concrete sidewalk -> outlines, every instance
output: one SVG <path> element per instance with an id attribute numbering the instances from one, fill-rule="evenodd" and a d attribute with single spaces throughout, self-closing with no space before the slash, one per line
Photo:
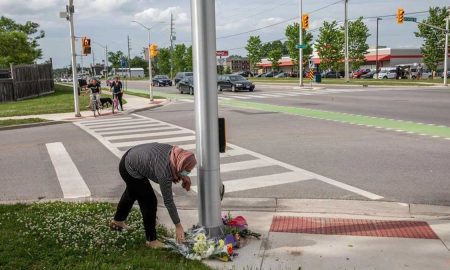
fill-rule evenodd
<path id="1" fill-rule="evenodd" d="M 146 98 L 125 94 L 124 99 L 128 102 L 123 105 L 125 111 L 119 111 L 113 115 L 120 115 L 132 113 L 138 111 L 149 109 L 161 106 L 165 104 L 170 101 L 163 99 L 154 99 L 152 103 Z M 53 121 L 74 121 L 83 120 L 91 118 L 94 118 L 92 111 L 86 110 L 87 108 L 81 108 L 81 117 L 75 117 L 74 112 L 64 113 L 45 114 L 35 115 L 30 115 L 7 117 L 0 117 L 0 120 L 15 119 L 35 118 L 39 118 L 48 120 Z M 106 116 L 112 116 L 111 105 L 109 108 L 102 109 L 100 118 Z"/>
<path id="2" fill-rule="evenodd" d="M 450 269 L 450 207 L 418 205 L 401 205 L 389 202 L 330 200 L 297 200 L 293 199 L 279 200 L 275 208 L 268 200 L 228 198 L 223 203 L 223 213 L 231 212 L 232 216 L 242 215 L 247 219 L 250 229 L 263 235 L 261 240 L 249 239 L 243 242 L 244 246 L 237 250 L 238 255 L 233 262 L 224 263 L 217 260 L 209 260 L 203 261 L 215 269 L 290 269 L 294 270 L 339 269 L 419 269 L 428 269 L 439 270 Z M 198 222 L 197 209 L 185 205 L 184 210 L 178 210 L 185 230 Z M 174 227 L 165 209 L 162 205 L 159 210 L 159 221 L 170 228 Z M 280 224 L 280 220 L 285 220 L 284 230 Z M 183 208 L 178 202 L 179 208 Z"/>

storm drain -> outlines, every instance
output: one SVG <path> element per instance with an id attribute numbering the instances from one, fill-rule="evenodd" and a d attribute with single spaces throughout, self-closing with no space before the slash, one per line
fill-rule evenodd
<path id="1" fill-rule="evenodd" d="M 277 232 L 296 233 L 315 234 L 338 235 L 360 236 L 383 237 L 413 238 L 428 239 L 439 239 L 435 233 L 427 223 L 422 221 L 402 221 L 353 219 L 329 218 L 296 217 L 280 216 L 274 216 L 272 222 L 270 232 Z"/>

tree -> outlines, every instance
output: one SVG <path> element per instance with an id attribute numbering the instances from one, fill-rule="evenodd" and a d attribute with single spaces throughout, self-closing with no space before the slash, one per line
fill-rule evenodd
<path id="1" fill-rule="evenodd" d="M 278 47 L 276 44 L 269 53 L 268 56 L 269 61 L 272 63 L 272 70 L 278 70 L 279 65 L 279 61 L 282 57 L 282 46 L 278 44 Z"/>
<path id="2" fill-rule="evenodd" d="M 124 53 L 121 51 L 119 51 L 115 52 L 112 51 L 108 52 L 108 61 L 111 62 L 113 67 L 115 68 L 119 68 L 121 63 L 121 59 L 125 58 Z"/>
<path id="3" fill-rule="evenodd" d="M 187 48 L 186 53 L 184 59 L 184 67 L 185 67 L 184 71 L 191 71 L 193 70 L 192 57 L 192 46 L 191 46 Z"/>
<path id="4" fill-rule="evenodd" d="M 148 61 L 147 61 L 141 57 L 137 56 L 136 56 L 130 60 L 130 67 L 137 68 L 143 68 L 145 74 L 148 74 Z"/>
<path id="5" fill-rule="evenodd" d="M 186 46 L 183 44 L 176 44 L 174 49 L 173 56 L 173 63 L 174 73 L 175 73 L 186 70 L 185 69 L 185 62 L 186 50 Z"/>
<path id="6" fill-rule="evenodd" d="M 351 61 L 352 69 L 354 70 L 359 69 L 360 66 L 365 63 L 365 56 L 368 52 L 369 46 L 367 43 L 367 38 L 370 36 L 368 28 L 363 21 L 363 16 L 354 21 L 349 21 L 349 61 Z M 345 31 L 344 26 L 341 31 Z"/>
<path id="7" fill-rule="evenodd" d="M 250 62 L 250 66 L 252 71 L 254 71 L 257 63 L 261 62 L 262 56 L 262 44 L 259 36 L 250 36 L 249 41 L 248 39 L 246 48 L 247 52 L 247 56 Z"/>
<path id="8" fill-rule="evenodd" d="M 299 39 L 299 23 L 295 23 L 291 25 L 288 25 L 285 31 L 285 35 L 287 39 L 286 44 L 287 49 L 290 57 L 297 66 L 299 62 L 299 50 L 296 46 L 300 44 Z M 312 45 L 311 45 L 313 37 L 312 33 L 306 32 L 306 30 L 302 28 L 303 32 L 303 44 L 306 44 L 307 46 L 303 51 L 303 66 L 307 65 L 309 58 L 313 51 Z"/>
<path id="9" fill-rule="evenodd" d="M 414 32 L 416 37 L 420 37 L 424 39 L 424 43 L 422 44 L 421 51 L 423 56 L 423 60 L 426 65 L 430 70 L 435 71 L 437 70 L 438 65 L 444 61 L 445 47 L 445 35 L 444 31 L 432 28 L 422 24 L 418 24 L 418 32 Z M 437 7 L 430 7 L 429 11 L 429 15 L 427 19 L 426 19 L 421 22 L 445 29 L 445 18 L 450 15 L 445 7 L 441 8 Z"/>
<path id="10" fill-rule="evenodd" d="M 42 57 L 42 51 L 39 47 L 38 40 L 45 36 L 45 32 L 41 30 L 38 30 L 39 24 L 29 21 L 24 24 L 18 24 L 13 20 L 3 16 L 0 19 L 0 66 L 9 66 L 9 64 L 29 64 Z"/>
<path id="11" fill-rule="evenodd" d="M 232 72 L 230 67 L 228 66 L 227 66 L 224 71 L 223 73 L 226 74 L 231 74 Z"/>
<path id="12" fill-rule="evenodd" d="M 161 48 L 160 47 L 158 56 L 155 59 L 155 64 L 156 70 L 155 72 L 159 74 L 162 74 L 166 75 L 170 73 L 170 49 L 166 48 Z"/>
<path id="13" fill-rule="evenodd" d="M 331 69 L 337 71 L 342 67 L 342 61 L 344 57 L 343 51 L 344 39 L 344 33 L 339 29 L 336 20 L 330 23 L 325 21 L 322 26 L 319 30 L 319 35 L 316 41 L 315 46 L 321 61 L 320 65 L 322 70 Z"/>

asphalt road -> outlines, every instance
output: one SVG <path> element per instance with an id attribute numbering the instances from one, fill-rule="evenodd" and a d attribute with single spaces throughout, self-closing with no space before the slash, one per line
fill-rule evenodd
<path id="1" fill-rule="evenodd" d="M 383 200 L 407 203 L 418 203 L 450 205 L 449 189 L 450 161 L 450 140 L 397 132 L 393 130 L 379 129 L 270 111 L 253 110 L 228 106 L 220 106 L 220 116 L 226 117 L 228 142 L 250 151 L 236 156 L 226 156 L 221 159 L 222 164 L 234 163 L 253 164 L 260 162 L 253 152 L 274 160 L 272 165 L 250 169 L 240 168 L 236 171 L 224 171 L 221 180 L 226 181 L 284 174 L 288 165 L 316 174 L 317 178 L 326 177 L 337 183 L 309 180 L 255 188 L 249 188 L 227 193 L 231 197 L 321 198 L 371 200 L 359 193 L 351 191 L 346 185 L 381 196 Z M 99 141 L 108 137 L 102 134 L 98 140 L 71 123 L 61 125 L 21 129 L 0 132 L 0 148 L 8 150 L 0 152 L 0 170 L 7 173 L 0 178 L 1 185 L 0 200 L 56 198 L 63 195 L 44 144 L 57 141 L 63 143 L 94 197 L 118 197 L 124 188 L 117 171 L 118 158 Z M 224 93 L 220 96 L 228 99 L 302 108 L 311 108 L 322 110 L 397 119 L 450 126 L 449 102 L 450 91 L 441 89 L 391 89 L 335 88 L 316 92 L 308 91 L 301 95 L 290 95 L 297 91 L 285 86 L 258 86 L 254 93 Z M 190 95 L 184 95 L 172 104 L 150 111 L 139 112 L 141 116 L 163 122 L 194 130 L 194 105 Z M 117 140 L 109 140 L 118 145 L 126 145 L 135 134 L 143 133 L 124 126 Z M 146 89 L 146 82 L 129 82 L 128 88 Z M 175 88 L 156 88 L 161 93 L 177 93 Z M 132 119 L 123 121 L 138 121 L 134 115 Z M 284 181 L 275 177 L 273 181 Z M 155 138 L 168 139 L 161 136 Z"/>

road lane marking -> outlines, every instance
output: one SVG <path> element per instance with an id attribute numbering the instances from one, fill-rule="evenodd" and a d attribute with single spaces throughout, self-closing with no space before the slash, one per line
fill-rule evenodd
<path id="1" fill-rule="evenodd" d="M 175 129 L 172 127 L 150 127 L 148 128 L 129 129 L 123 130 L 109 131 L 101 132 L 97 132 L 100 134 L 104 136 L 108 135 L 112 135 L 126 133 L 131 133 L 146 132 L 159 131 Z"/>
<path id="2" fill-rule="evenodd" d="M 195 136 L 186 136 L 182 137 L 176 137 L 161 139 L 144 140 L 138 141 L 133 141 L 117 143 L 113 143 L 114 146 L 118 148 L 125 147 L 131 147 L 142 144 L 151 143 L 156 143 L 154 142 L 163 143 L 169 143 L 183 141 L 193 141 L 196 139 Z"/>
<path id="3" fill-rule="evenodd" d="M 120 130 L 136 128 L 153 127 L 159 127 L 163 126 L 162 124 L 158 123 L 150 123 L 148 124 L 135 124 L 126 126 L 114 127 L 109 127 L 97 128 L 89 127 L 92 129 L 98 132 L 107 131 Z"/>
<path id="4" fill-rule="evenodd" d="M 84 180 L 80 174 L 76 166 L 73 162 L 70 156 L 61 142 L 57 142 L 53 143 L 47 143 L 46 146 L 58 179 L 64 198 L 77 198 L 90 197 L 91 193 Z"/>
<path id="5" fill-rule="evenodd" d="M 114 123 L 118 123 L 127 122 L 131 120 L 132 118 L 130 117 L 126 117 L 128 118 L 109 118 L 104 120 L 100 120 L 102 121 L 98 123 L 92 122 L 93 123 L 84 124 L 87 126 L 94 127 L 100 125 Z"/>
<path id="6" fill-rule="evenodd" d="M 234 192 L 274 186 L 299 182 L 301 181 L 312 180 L 309 176 L 304 176 L 300 175 L 296 172 L 288 172 L 284 173 L 254 177 L 240 179 L 234 180 L 222 181 L 225 186 L 225 193 L 229 193 Z M 194 192 L 198 192 L 197 186 L 192 186 L 191 188 Z M 276 179 L 276 181 L 273 180 Z"/>
<path id="7" fill-rule="evenodd" d="M 121 117 L 119 118 L 109 118 L 100 120 L 96 120 L 84 121 L 82 122 L 86 125 L 90 125 L 94 123 L 100 123 L 114 121 L 118 120 L 120 121 L 125 120 L 129 120 L 133 118 L 131 117 Z"/>
<path id="8" fill-rule="evenodd" d="M 158 136 L 163 136 L 174 135 L 185 134 L 188 132 L 181 130 L 177 130 L 179 131 L 167 131 L 148 133 L 134 134 L 122 135 L 108 136 L 104 136 L 105 139 L 110 140 L 132 139 L 137 138 L 153 137 Z"/>
<path id="9" fill-rule="evenodd" d="M 261 168 L 267 166 L 279 166 L 289 171 L 289 179 L 285 180 L 290 183 L 309 179 L 326 183 L 370 199 L 375 200 L 382 199 L 383 197 L 375 194 L 340 182 L 302 169 L 249 150 L 237 146 L 232 144 L 228 144 L 228 149 L 226 153 L 221 153 L 220 157 L 226 157 L 242 155 L 250 155 L 255 159 L 236 162 L 221 164 L 221 172 L 234 172 L 238 174 L 239 171 L 257 168 Z M 159 125 L 164 125 L 168 128 L 175 129 L 193 135 L 189 136 L 175 136 L 171 138 L 158 139 L 154 140 L 141 140 L 137 141 L 132 139 L 128 141 L 118 143 L 114 143 L 99 134 L 98 131 L 85 126 L 80 122 L 74 123 L 76 124 L 103 143 L 107 149 L 108 149 L 120 158 L 124 152 L 118 149 L 145 143 L 157 142 L 166 143 L 172 143 L 196 140 L 194 131 L 168 123 L 136 114 L 132 114 L 135 118 L 150 120 L 155 122 Z M 236 189 L 243 190 L 252 188 L 256 185 L 250 184 L 244 184 L 240 189 L 238 185 L 242 184 L 242 179 L 233 179 L 223 183 L 229 182 L 231 190 Z M 271 174 L 263 176 L 272 179 L 272 181 L 267 181 L 263 178 L 253 177 L 253 179 L 259 179 L 266 185 L 270 186 L 281 183 L 282 179 L 274 178 L 274 174 Z M 193 143 L 180 145 L 182 148 L 195 151 L 196 145 Z M 191 175 L 195 176 L 197 173 L 193 171 Z M 294 176 L 295 174 L 295 178 L 290 178 Z"/>
<path id="10" fill-rule="evenodd" d="M 94 125 L 90 126 L 91 128 L 95 129 L 107 127 L 112 127 L 128 125 L 132 123 L 135 124 L 144 124 L 149 123 L 147 124 L 156 123 L 152 121 L 148 121 L 139 119 L 138 120 L 128 121 L 130 122 L 117 123 L 113 121 L 110 123 L 103 123 L 98 125 Z"/>

